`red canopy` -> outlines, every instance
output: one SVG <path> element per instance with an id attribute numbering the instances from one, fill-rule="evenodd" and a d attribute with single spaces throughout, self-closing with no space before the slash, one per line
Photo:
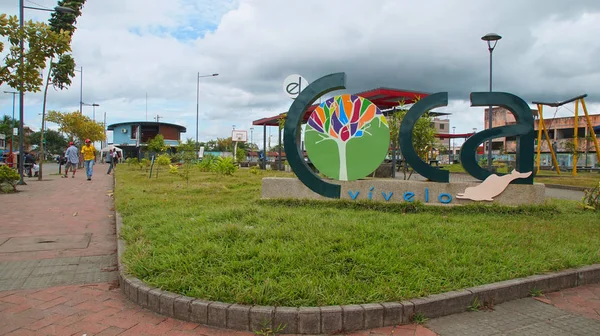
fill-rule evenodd
<path id="1" fill-rule="evenodd" d="M 372 101 L 379 109 L 389 109 L 398 106 L 399 102 L 403 100 L 405 104 L 413 104 L 417 99 L 426 97 L 430 93 L 419 92 L 407 90 L 401 90 L 389 88 L 382 88 L 384 87 L 358 93 L 354 94 Z M 253 125 L 279 126 L 279 119 L 283 117 L 284 113 L 274 116 L 253 121 Z M 307 121 L 311 114 L 320 104 L 312 104 L 306 111 L 303 117 L 303 121 Z M 436 115 L 441 115 L 446 113 L 436 113 Z"/>

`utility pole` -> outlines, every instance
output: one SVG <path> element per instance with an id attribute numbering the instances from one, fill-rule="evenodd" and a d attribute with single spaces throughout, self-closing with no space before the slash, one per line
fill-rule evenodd
<path id="1" fill-rule="evenodd" d="M 79 108 L 80 113 L 83 113 L 82 109 L 83 103 L 82 97 L 83 89 L 83 70 L 81 65 L 80 68 L 79 72 L 81 73 L 80 80 L 80 100 L 79 105 L 80 103 L 80 110 Z"/>

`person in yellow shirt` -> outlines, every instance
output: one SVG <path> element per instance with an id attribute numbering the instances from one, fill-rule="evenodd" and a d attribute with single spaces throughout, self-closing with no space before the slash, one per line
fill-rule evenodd
<path id="1" fill-rule="evenodd" d="M 90 139 L 86 139 L 84 144 L 86 145 L 82 146 L 81 152 L 83 157 L 84 162 L 84 166 L 86 170 L 87 180 L 90 181 L 92 177 L 93 170 L 93 166 L 96 161 L 96 151 L 95 147 L 91 144 L 91 140 Z"/>

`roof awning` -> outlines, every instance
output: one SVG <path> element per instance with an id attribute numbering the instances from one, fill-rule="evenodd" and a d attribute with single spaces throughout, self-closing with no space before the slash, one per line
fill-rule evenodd
<path id="1" fill-rule="evenodd" d="M 391 109 L 398 106 L 400 101 L 404 101 L 405 104 L 413 104 L 418 99 L 423 98 L 429 95 L 429 93 L 406 90 L 402 90 L 382 87 L 375 89 L 354 94 L 369 100 L 375 104 L 379 109 L 384 110 Z M 282 113 L 275 116 L 260 119 L 253 121 L 252 125 L 267 126 L 279 126 L 279 120 L 283 117 L 285 113 Z M 311 114 L 320 104 L 313 104 L 304 112 L 303 121 L 307 121 Z M 431 115 L 435 116 L 448 115 L 449 113 L 436 112 L 432 111 Z"/>

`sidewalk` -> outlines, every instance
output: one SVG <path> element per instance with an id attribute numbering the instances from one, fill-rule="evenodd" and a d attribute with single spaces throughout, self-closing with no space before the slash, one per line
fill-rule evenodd
<path id="1" fill-rule="evenodd" d="M 256 333 L 218 329 L 164 317 L 141 308 L 125 299 L 118 288 L 116 266 L 116 242 L 112 194 L 112 176 L 106 175 L 107 165 L 95 165 L 93 181 L 85 181 L 85 172 L 79 170 L 75 178 L 61 178 L 57 175 L 46 175 L 45 180 L 26 179 L 28 185 L 20 187 L 20 194 L 0 195 L 0 215 L 0 335 L 232 335 L 256 335 Z M 600 334 L 600 284 L 548 294 L 541 302 L 530 298 L 498 305 L 493 312 L 472 312 L 444 317 L 428 321 L 423 325 L 404 325 L 350 333 L 344 335 L 433 335 L 437 332 L 442 335 L 521 335 L 554 334 L 545 330 L 577 335 Z M 505 329 L 488 327 L 507 324 Z M 543 323 L 548 324 L 547 329 L 540 329 Z M 514 318 L 521 322 L 514 328 L 515 323 Z M 45 170 L 47 174 L 55 171 Z"/>

